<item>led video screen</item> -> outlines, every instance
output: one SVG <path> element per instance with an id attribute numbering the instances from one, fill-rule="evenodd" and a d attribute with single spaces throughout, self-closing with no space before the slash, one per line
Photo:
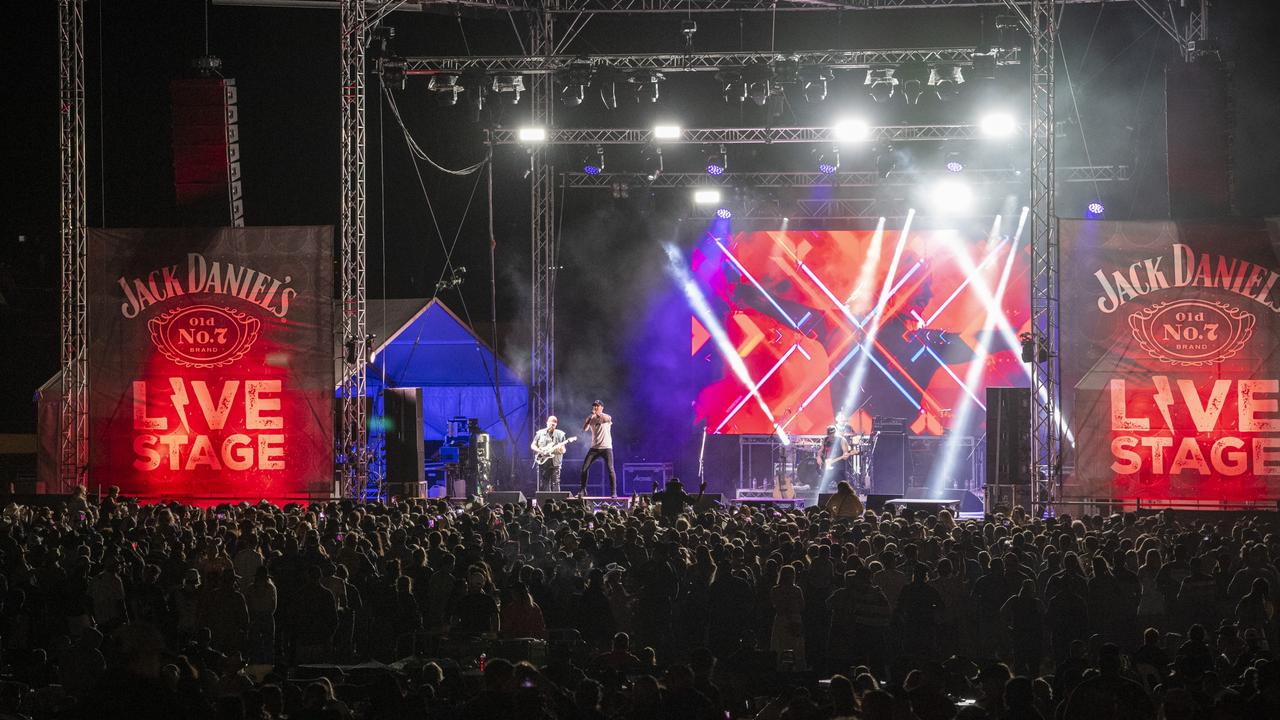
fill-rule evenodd
<path id="1" fill-rule="evenodd" d="M 694 303 L 691 356 L 706 379 L 695 399 L 696 420 L 714 434 L 820 434 L 838 418 L 847 421 L 856 433 L 870 432 L 873 417 L 903 418 L 914 433 L 938 435 L 950 429 L 972 435 L 979 432 L 985 416 L 985 389 L 989 386 L 1027 386 L 1027 368 L 1020 360 L 1018 335 L 1029 328 L 1029 250 L 1018 235 L 1016 218 L 987 228 L 967 230 L 928 230 L 802 231 L 759 231 L 702 237 L 690 256 L 695 285 L 706 302 Z"/>

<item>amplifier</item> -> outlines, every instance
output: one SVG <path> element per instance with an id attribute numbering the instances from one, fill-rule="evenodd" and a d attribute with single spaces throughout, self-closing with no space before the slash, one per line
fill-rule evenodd
<path id="1" fill-rule="evenodd" d="M 673 474 L 673 467 L 671 463 L 623 463 L 622 470 L 618 492 L 620 496 L 629 496 L 633 493 L 648 493 L 652 491 L 654 482 L 658 484 L 660 491 Z"/>
<path id="2" fill-rule="evenodd" d="M 877 416 L 873 418 L 872 427 L 873 432 L 896 433 L 906 433 L 908 429 L 908 423 L 906 419 L 901 418 Z"/>

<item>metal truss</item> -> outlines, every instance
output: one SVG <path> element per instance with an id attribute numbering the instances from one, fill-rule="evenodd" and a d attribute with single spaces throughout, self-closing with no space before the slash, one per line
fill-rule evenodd
<path id="1" fill-rule="evenodd" d="M 341 0 L 340 36 L 342 133 L 341 138 L 340 279 L 342 358 L 340 447 L 343 495 L 363 498 L 369 491 L 367 376 L 368 337 L 367 333 L 366 260 L 366 74 L 365 51 L 368 26 L 367 7 L 363 0 Z"/>
<path id="2" fill-rule="evenodd" d="M 61 394 L 59 430 L 58 476 L 61 487 L 51 491 L 66 492 L 86 480 L 88 461 L 88 422 L 87 319 L 86 160 L 84 24 L 84 0 L 59 0 L 59 75 L 61 299 L 60 313 L 61 371 Z"/>
<path id="3" fill-rule="evenodd" d="M 847 70 L 907 64 L 932 65 L 972 65 L 977 49 L 972 47 L 842 50 L 800 51 L 795 52 L 759 51 L 675 54 L 635 54 L 522 56 L 518 55 L 418 57 L 404 57 L 406 71 L 411 74 L 459 73 L 472 71 L 495 72 L 515 72 L 524 74 L 555 73 L 586 64 L 593 68 L 602 67 L 623 71 L 651 69 L 665 72 L 703 72 L 742 67 L 758 63 L 787 62 L 802 66 L 819 66 L 835 70 Z M 997 49 L 991 51 L 998 65 L 1015 65 L 1020 63 L 1019 48 Z"/>
<path id="4" fill-rule="evenodd" d="M 883 179 L 876 171 L 855 171 L 830 174 L 799 172 L 741 172 L 710 176 L 704 172 L 690 173 L 661 173 L 651 181 L 641 174 L 615 173 L 561 173 L 562 185 L 567 188 L 612 189 L 619 183 L 635 188 L 670 189 L 712 187 L 769 189 L 782 188 L 916 186 L 934 179 L 956 176 L 944 171 L 934 172 L 893 173 Z M 1085 183 L 1128 181 L 1133 173 L 1128 165 L 1059 167 L 1058 180 L 1062 182 Z M 967 181 L 977 184 L 1021 184 L 1026 182 L 1026 175 L 1015 169 L 966 169 L 962 177 Z"/>
<path id="5" fill-rule="evenodd" d="M 538 427 L 544 418 L 553 413 L 555 360 L 555 283 L 556 277 L 555 228 L 555 175 L 550 147 L 543 145 L 530 149 L 531 246 L 531 336 L 530 397 L 531 427 Z M 535 125 L 546 127 L 552 125 L 555 100 L 553 76 L 542 74 L 532 76 L 529 98 L 532 110 L 532 120 Z M 558 5 L 557 0 L 546 0 L 547 11 L 532 18 L 530 53 L 534 58 L 548 58 L 554 53 L 553 16 L 549 11 Z"/>
<path id="6" fill-rule="evenodd" d="M 694 13 L 831 11 L 849 11 L 954 8 L 984 8 L 1005 6 L 1007 0 L 564 0 L 552 6 L 538 0 L 367 0 L 366 7 L 382 15 L 395 11 L 456 12 L 463 10 L 483 10 L 505 12 L 547 12 L 555 14 L 599 14 Z M 233 5 L 267 7 L 337 9 L 341 0 L 213 0 L 215 5 Z M 1122 2 L 1130 0 L 1059 0 L 1059 4 L 1096 4 L 1102 2 Z M 1020 5 L 1029 4 L 1023 0 L 1017 0 Z"/>
<path id="7" fill-rule="evenodd" d="M 652 143 L 669 145 L 678 144 L 764 144 L 837 142 L 834 129 L 830 127 L 791 127 L 787 128 L 712 128 L 682 129 L 679 138 L 655 138 L 653 129 L 629 128 L 548 128 L 544 145 L 646 145 Z M 979 139 L 983 137 L 978 126 L 970 124 L 951 124 L 947 125 L 899 125 L 870 127 L 868 137 L 861 142 L 899 142 Z M 490 130 L 489 141 L 496 145 L 534 145 L 519 139 L 519 130 L 511 127 Z"/>
<path id="8" fill-rule="evenodd" d="M 1208 0 L 1191 0 L 1181 4 L 1188 9 L 1183 14 L 1176 11 L 1172 3 L 1158 4 L 1150 0 L 1133 0 L 1178 46 L 1185 60 L 1190 61 L 1203 54 L 1213 52 L 1205 43 L 1208 38 Z M 1179 16 L 1185 14 L 1185 20 Z"/>

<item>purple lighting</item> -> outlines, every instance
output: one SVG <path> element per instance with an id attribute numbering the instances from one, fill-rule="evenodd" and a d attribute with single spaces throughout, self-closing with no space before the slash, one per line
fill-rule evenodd
<path id="1" fill-rule="evenodd" d="M 945 167 L 948 172 L 955 173 L 963 172 L 964 164 L 957 160 L 950 160 L 946 163 Z"/>
<path id="2" fill-rule="evenodd" d="M 1105 212 L 1105 207 L 1101 201 L 1091 201 L 1086 207 L 1086 217 L 1090 219 L 1102 218 Z"/>
<path id="3" fill-rule="evenodd" d="M 722 165 L 714 164 L 708 164 L 706 168 L 707 173 L 712 176 L 719 176 L 724 173 L 725 169 Z"/>
<path id="4" fill-rule="evenodd" d="M 592 164 L 588 163 L 583 168 L 584 172 L 589 175 L 598 175 L 603 170 L 600 166 L 596 164 Z"/>
<path id="5" fill-rule="evenodd" d="M 732 216 L 732 212 L 727 208 L 722 207 L 716 210 L 715 214 L 717 218 L 724 220 L 730 219 Z"/>
<path id="6" fill-rule="evenodd" d="M 819 163 L 818 168 L 819 172 L 823 174 L 834 174 L 838 168 L 834 163 L 824 161 Z"/>

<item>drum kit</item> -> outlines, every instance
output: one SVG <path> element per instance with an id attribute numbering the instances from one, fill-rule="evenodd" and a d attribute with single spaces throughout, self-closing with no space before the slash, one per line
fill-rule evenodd
<path id="1" fill-rule="evenodd" d="M 830 477 L 830 488 L 822 487 L 827 458 L 823 454 L 823 436 L 793 436 L 791 444 L 778 446 L 775 461 L 775 474 L 783 491 L 789 486 L 798 492 L 832 491 L 839 480 L 848 480 L 856 489 L 864 488 L 867 484 L 872 435 L 851 433 L 845 428 L 846 432 L 842 433 L 854 453 L 847 459 L 847 477 Z"/>

